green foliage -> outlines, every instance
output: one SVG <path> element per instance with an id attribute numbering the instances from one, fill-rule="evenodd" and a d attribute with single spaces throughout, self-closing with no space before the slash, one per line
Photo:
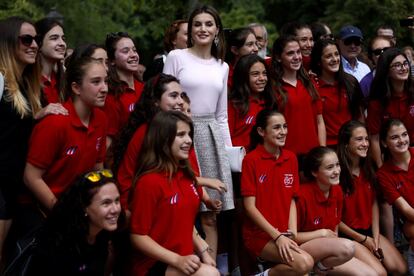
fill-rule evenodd
<path id="1" fill-rule="evenodd" d="M 29 1 L 25 0 L 17 0 L 13 1 L 5 0 L 1 0 L 0 3 L 0 18 L 4 18 L 12 16 L 21 16 L 27 18 L 31 20 L 36 20 L 42 17 L 43 13 L 41 9 L 39 9 L 36 5 Z"/>

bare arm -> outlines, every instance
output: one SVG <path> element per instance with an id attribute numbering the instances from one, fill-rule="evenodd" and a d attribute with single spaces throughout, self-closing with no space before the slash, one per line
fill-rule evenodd
<path id="1" fill-rule="evenodd" d="M 319 144 L 322 146 L 326 146 L 326 129 L 325 124 L 323 118 L 321 114 L 318 114 L 317 117 L 317 126 L 318 134 Z"/>
<path id="2" fill-rule="evenodd" d="M 375 199 L 372 207 L 372 231 L 375 244 L 375 249 L 379 249 L 378 248 L 380 244 L 379 241 L 380 237 L 379 222 L 379 209 L 377 201 Z"/>
<path id="3" fill-rule="evenodd" d="M 37 200 L 45 207 L 49 210 L 51 210 L 56 202 L 57 199 L 43 179 L 42 176 L 44 174 L 45 170 L 37 167 L 27 162 L 24 172 L 24 181 L 29 190 L 33 193 Z"/>
<path id="4" fill-rule="evenodd" d="M 403 214 L 406 219 L 412 223 L 414 223 L 414 208 L 410 206 L 410 204 L 402 197 L 400 197 L 396 199 L 394 203 L 397 209 Z"/>
<path id="5" fill-rule="evenodd" d="M 204 187 L 205 187 L 216 190 L 220 193 L 227 192 L 227 188 L 225 184 L 219 180 L 214 178 L 198 177 L 196 177 L 198 184 Z"/>
<path id="6" fill-rule="evenodd" d="M 215 260 L 211 257 L 209 252 L 210 250 L 209 246 L 205 240 L 200 237 L 195 227 L 194 226 L 193 235 L 193 241 L 195 250 L 202 261 L 204 263 L 215 267 L 217 265 L 216 264 Z"/>

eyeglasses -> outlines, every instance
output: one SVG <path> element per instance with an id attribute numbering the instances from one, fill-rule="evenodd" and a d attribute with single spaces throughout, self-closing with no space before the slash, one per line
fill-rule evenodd
<path id="1" fill-rule="evenodd" d="M 384 52 L 390 48 L 391 47 L 383 47 L 385 48 L 380 48 L 372 50 L 372 52 L 375 56 L 379 56 L 380 55 Z"/>
<path id="2" fill-rule="evenodd" d="M 343 41 L 344 45 L 348 46 L 352 44 L 354 44 L 356 46 L 360 46 L 362 43 L 361 39 L 356 37 L 351 37 L 349 38 L 348 38 L 344 40 Z"/>
<path id="3" fill-rule="evenodd" d="M 25 46 L 30 47 L 32 45 L 33 41 L 34 40 L 39 47 L 41 40 L 42 39 L 38 36 L 34 36 L 27 34 L 26 35 L 22 35 L 18 37 L 21 43 Z"/>
<path id="4" fill-rule="evenodd" d="M 403 63 L 399 62 L 397 62 L 393 64 L 390 65 L 390 68 L 393 68 L 399 70 L 406 68 L 408 68 L 410 65 L 408 61 L 404 61 Z"/>
<path id="5" fill-rule="evenodd" d="M 113 174 L 110 170 L 106 169 L 102 169 L 104 170 L 97 171 L 93 171 L 88 173 L 84 175 L 84 179 L 85 178 L 94 183 L 95 183 L 99 181 L 104 177 L 107 178 L 113 178 Z"/>

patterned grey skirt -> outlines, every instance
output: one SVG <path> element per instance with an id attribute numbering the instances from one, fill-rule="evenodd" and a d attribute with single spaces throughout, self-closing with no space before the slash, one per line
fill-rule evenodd
<path id="1" fill-rule="evenodd" d="M 222 210 L 227 210 L 234 209 L 233 187 L 231 175 L 230 165 L 226 154 L 225 145 L 220 127 L 215 118 L 214 114 L 202 115 L 194 115 L 193 113 L 192 118 L 194 125 L 194 147 L 197 158 L 200 171 L 202 177 L 215 178 L 223 182 L 227 188 L 227 192 L 220 194 L 218 191 L 207 188 L 206 189 L 211 199 L 218 199 L 222 201 L 223 205 Z M 201 211 L 209 211 L 204 204 L 202 204 Z"/>

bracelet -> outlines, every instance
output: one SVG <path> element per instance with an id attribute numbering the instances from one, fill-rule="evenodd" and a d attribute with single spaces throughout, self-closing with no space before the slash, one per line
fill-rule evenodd
<path id="1" fill-rule="evenodd" d="M 273 241 L 275 242 L 273 243 L 276 243 L 278 239 L 282 236 L 283 236 L 283 234 L 279 234 Z"/>
<path id="2" fill-rule="evenodd" d="M 368 236 L 366 235 L 364 239 L 358 243 L 362 243 L 361 244 L 365 242 L 366 241 L 367 241 Z"/>
<path id="3" fill-rule="evenodd" d="M 210 249 L 209 245 L 207 245 L 204 249 L 200 251 L 200 255 L 206 252 L 207 251 L 211 250 Z"/>

